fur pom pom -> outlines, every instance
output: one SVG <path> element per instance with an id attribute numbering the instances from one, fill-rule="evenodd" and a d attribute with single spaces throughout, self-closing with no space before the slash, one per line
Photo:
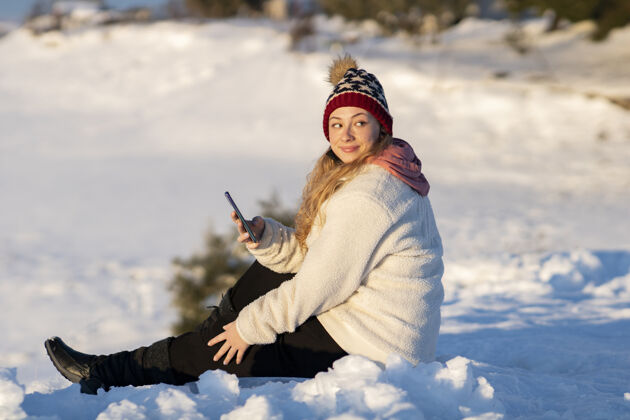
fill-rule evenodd
<path id="1" fill-rule="evenodd" d="M 329 68 L 329 76 L 328 80 L 334 87 L 342 79 L 345 74 L 347 70 L 352 69 L 350 68 L 358 69 L 358 65 L 355 59 L 351 55 L 347 54 L 345 56 L 336 58 L 333 62 Z"/>

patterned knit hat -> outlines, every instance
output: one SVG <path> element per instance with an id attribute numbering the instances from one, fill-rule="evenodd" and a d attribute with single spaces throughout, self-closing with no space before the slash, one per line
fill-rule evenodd
<path id="1" fill-rule="evenodd" d="M 347 55 L 334 60 L 329 70 L 329 82 L 335 87 L 327 100 L 323 120 L 323 127 L 326 138 L 330 141 L 328 127 L 330 114 L 339 107 L 351 106 L 361 108 L 367 111 L 378 120 L 385 130 L 391 135 L 393 120 L 389 112 L 383 89 L 377 78 L 372 74 L 359 68 L 356 62 L 351 56 Z"/>

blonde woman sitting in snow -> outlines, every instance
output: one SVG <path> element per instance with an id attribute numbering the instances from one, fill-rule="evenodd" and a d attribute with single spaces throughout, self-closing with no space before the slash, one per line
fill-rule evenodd
<path id="1" fill-rule="evenodd" d="M 357 354 L 382 363 L 391 354 L 397 354 L 414 364 L 433 360 L 440 323 L 440 308 L 443 298 L 441 279 L 443 272 L 441 241 L 428 197 L 429 185 L 421 171 L 421 165 L 409 143 L 392 137 L 392 122 L 382 86 L 375 76 L 358 67 L 353 58 L 347 56 L 332 63 L 329 80 L 334 87 L 324 108 L 323 129 L 331 148 L 319 159 L 308 178 L 294 230 L 271 219 L 256 217 L 249 223 L 260 242 L 253 242 L 234 213 L 232 218 L 241 233 L 239 241 L 244 243 L 257 260 L 228 292 L 206 320 L 193 331 L 159 341 L 149 346 L 104 356 L 87 355 L 73 350 L 57 337 L 46 340 L 45 347 L 54 365 L 69 381 L 81 384 L 81 392 L 96 394 L 99 388 L 160 383 L 181 384 L 194 381 L 207 370 L 221 369 L 241 377 L 310 377 L 329 368 L 334 361 L 348 354 Z"/>

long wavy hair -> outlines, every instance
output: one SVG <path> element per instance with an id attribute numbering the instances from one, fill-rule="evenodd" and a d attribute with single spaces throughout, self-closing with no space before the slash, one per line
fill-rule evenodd
<path id="1" fill-rule="evenodd" d="M 302 199 L 300 207 L 295 217 L 296 237 L 301 248 L 305 253 L 308 249 L 306 240 L 320 212 L 322 204 L 346 183 L 356 176 L 367 162 L 370 157 L 377 156 L 393 142 L 393 138 L 381 127 L 379 136 L 370 149 L 354 161 L 349 163 L 343 163 L 330 148 L 319 158 L 313 169 L 307 177 L 307 181 L 302 193 Z M 319 223 L 323 225 L 325 221 L 324 217 L 320 215 Z"/>

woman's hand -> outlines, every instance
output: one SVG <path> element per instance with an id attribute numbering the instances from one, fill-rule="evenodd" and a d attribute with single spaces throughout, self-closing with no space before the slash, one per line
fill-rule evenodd
<path id="1" fill-rule="evenodd" d="M 253 242 L 242 223 L 238 217 L 235 211 L 232 211 L 231 216 L 232 221 L 236 224 L 239 232 L 238 242 L 244 243 L 250 249 L 254 249 L 258 248 L 260 242 L 257 243 Z M 247 222 L 259 241 L 262 237 L 265 227 L 265 222 L 260 216 L 256 216 L 253 220 Z"/>
<path id="2" fill-rule="evenodd" d="M 222 341 L 226 341 L 212 359 L 216 362 L 218 361 L 227 353 L 223 362 L 226 366 L 236 354 L 236 363 L 240 364 L 245 353 L 249 346 L 241 337 L 237 331 L 235 322 L 232 322 L 223 326 L 224 332 L 211 339 L 207 344 L 208 346 L 212 346 Z"/>

